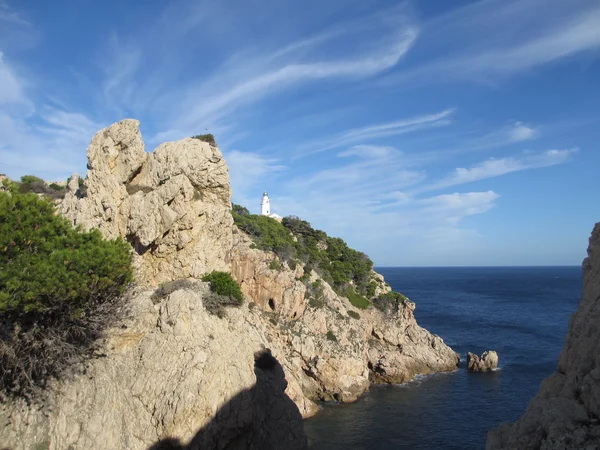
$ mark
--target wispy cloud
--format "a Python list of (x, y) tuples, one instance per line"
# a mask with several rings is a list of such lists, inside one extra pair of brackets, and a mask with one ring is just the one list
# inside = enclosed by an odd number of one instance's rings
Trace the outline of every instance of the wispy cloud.
[[(299, 147), (298, 156), (305, 156), (337, 148), (355, 143), (368, 142), (379, 138), (399, 135), (420, 130), (448, 125), (451, 123), (450, 118), (456, 109), (447, 109), (437, 113), (409, 118), (386, 123), (370, 125), (341, 132), (320, 141), (305, 144)], [(339, 155), (343, 156), (347, 156), (356, 151), (357, 147)]]
[(439, 181), (419, 189), (420, 192), (435, 190), (463, 184), (503, 175), (513, 172), (562, 164), (568, 161), (578, 149), (574, 148), (572, 149), (552, 149), (541, 153), (528, 155), (521, 157), (513, 157), (497, 159), (489, 159), (470, 168), (458, 168), (449, 176)]
[(461, 79), (483, 82), (490, 82), (588, 51), (600, 49), (600, 6), (596, 0), (576, 0), (569, 2), (558, 0), (489, 0), (471, 4), (424, 24), (420, 44), (415, 50), (430, 54), (429, 60), (408, 70), (395, 73), (388, 77), (387, 83), (450, 81)]
[(25, 99), (21, 82), (5, 62), (3, 53), (0, 50), (0, 104), (17, 103), (25, 103)]

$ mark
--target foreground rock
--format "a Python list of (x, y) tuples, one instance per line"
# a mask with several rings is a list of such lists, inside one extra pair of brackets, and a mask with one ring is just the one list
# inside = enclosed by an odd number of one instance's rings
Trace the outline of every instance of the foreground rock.
[(600, 223), (597, 223), (589, 241), (588, 256), (583, 263), (583, 294), (581, 302), (577, 310), (571, 318), (565, 345), (560, 356), (556, 372), (542, 382), (538, 393), (531, 402), (522, 418), (514, 424), (505, 424), (489, 432), (487, 442), (487, 450), (512, 449), (543, 449), (547, 450), (562, 449), (600, 449), (600, 335), (600, 245)]
[(483, 372), (492, 370), (498, 368), (498, 354), (494, 351), (486, 351), (479, 358), (477, 355), (470, 352), (467, 355), (467, 367), (469, 371), (474, 372)]
[[(99, 229), (106, 237), (125, 237), (134, 247), (137, 279), (142, 282), (129, 300), (129, 316), (107, 332), (99, 354), (77, 370), (75, 375), (49, 386), (46, 405), (29, 405), (22, 401), (0, 404), (0, 443), (14, 449), (47, 448), (51, 450), (70, 448), (118, 449), (177, 448), (188, 444), (195, 448), (267, 448), (275, 442), (286, 448), (305, 448), (305, 440), (297, 425), (297, 418), (312, 416), (318, 409), (313, 400), (353, 401), (374, 383), (403, 383), (418, 374), (454, 370), (460, 357), (437, 336), (418, 326), (414, 316), (415, 303), (408, 301), (387, 314), (373, 307), (360, 311), (311, 271), (303, 284), (304, 268), (299, 264), (293, 270), (285, 263), (271, 264), (277, 255), (254, 248), (250, 238), (232, 225), (228, 170), (217, 147), (192, 139), (163, 144), (152, 153), (145, 153), (137, 121), (125, 120), (99, 132), (90, 143), (88, 176), (82, 184), (74, 175), (59, 210), (76, 225)], [(211, 297), (204, 282), (183, 283), (163, 298), (153, 294), (158, 283), (185, 278), (197, 278), (210, 270), (230, 270), (248, 300), (239, 308), (228, 308), (219, 317), (209, 313), (204, 306)], [(266, 371), (255, 368), (255, 353), (268, 346), (282, 371)], [(371, 272), (379, 294), (390, 290), (380, 274)], [(307, 285), (321, 287), (317, 298), (306, 298)]]
[(88, 149), (88, 175), (81, 185), (77, 174), (71, 178), (66, 196), (59, 208), (59, 212), (84, 229), (98, 228), (107, 238), (123, 237), (134, 246), (138, 282), (152, 285), (180, 278), (198, 277), (211, 270), (228, 270), (233, 222), (230, 212), (230, 186), (227, 166), (219, 149), (199, 140), (189, 138), (160, 145), (153, 153), (146, 153), (139, 129), (139, 122), (135, 120), (124, 120), (96, 133)]

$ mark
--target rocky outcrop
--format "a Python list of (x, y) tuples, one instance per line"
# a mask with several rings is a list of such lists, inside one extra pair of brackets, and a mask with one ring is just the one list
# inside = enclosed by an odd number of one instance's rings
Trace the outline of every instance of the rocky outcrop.
[(88, 174), (81, 187), (77, 174), (71, 178), (66, 196), (59, 208), (59, 212), (84, 229), (98, 228), (107, 238), (123, 237), (129, 241), (135, 250), (136, 279), (139, 283), (154, 285), (179, 278), (198, 277), (211, 270), (228, 270), (229, 264), (233, 224), (230, 212), (230, 190), (228, 169), (219, 149), (205, 142), (190, 138), (162, 144), (152, 153), (145, 153), (138, 120), (124, 120), (96, 133), (88, 149)]
[[(306, 290), (305, 284), (298, 280), (304, 273), (302, 266), (298, 264), (294, 270), (281, 270), (281, 264), (274, 253), (270, 252), (254, 251), (250, 248), (252, 240), (242, 232), (235, 229), (234, 234), (234, 239), (231, 264), (232, 276), (239, 282), (243, 293), (263, 310), (275, 312), (288, 318), (294, 319), (300, 317), (306, 308), (305, 296)], [(275, 268), (269, 268), (273, 262), (277, 262)]]
[[(303, 448), (304, 437), (297, 423), (301, 414), (289, 399), (296, 400), (305, 415), (313, 413), (317, 408), (304, 397), (278, 342), (268, 342), (265, 330), (270, 325), (257, 310), (251, 311), (247, 307), (227, 309), (227, 317), (222, 318), (209, 314), (203, 306), (203, 298), (208, 292), (207, 284), (199, 283), (195, 289), (178, 290), (157, 303), (151, 296), (152, 291), (143, 291), (131, 297), (129, 318), (108, 332), (101, 357), (91, 359), (74, 379), (53, 385), (46, 407), (29, 407), (23, 401), (0, 406), (4, 422), (0, 428), (0, 442), (14, 449), (47, 448), (54, 450), (71, 448), (118, 449), (144, 449), (167, 437), (190, 441), (200, 429), (206, 429), (217, 416), (224, 440), (241, 436), (259, 420), (278, 420), (278, 427), (290, 433), (289, 448)], [(269, 345), (274, 356), (282, 363), (275, 371), (256, 371), (254, 353)], [(269, 407), (263, 410), (264, 401), (269, 401)], [(276, 393), (285, 391), (285, 399)]]
[[(300, 263), (292, 269), (272, 253), (255, 249), (250, 238), (232, 227), (228, 170), (217, 147), (191, 138), (161, 145), (152, 153), (145, 153), (137, 120), (121, 121), (96, 134), (88, 148), (88, 176), (82, 184), (76, 175), (71, 178), (60, 212), (83, 229), (98, 228), (107, 238), (123, 237), (133, 245), (139, 285), (129, 300), (129, 316), (107, 331), (98, 355), (79, 368), (78, 373), (48, 387), (48, 402), (42, 407), (18, 401), (0, 405), (0, 441), (15, 449), (47, 448), (51, 450), (71, 448), (118, 449), (175, 448), (271, 448), (274, 442), (290, 448), (303, 448), (306, 444), (296, 419), (313, 415), (318, 409), (313, 400), (353, 401), (374, 382), (403, 383), (419, 374), (456, 369), (459, 358), (441, 339), (417, 325), (412, 301), (387, 314), (375, 308), (359, 310), (337, 293), (313, 271), (306, 274)], [(212, 297), (205, 282), (180, 283), (179, 289), (161, 298), (150, 285), (182, 278), (197, 278), (210, 270), (230, 270), (241, 286), (247, 300), (240, 308), (226, 308), (224, 314), (211, 315), (203, 305)], [(269, 347), (278, 365), (274, 371), (256, 366), (255, 352)], [(378, 293), (390, 291), (381, 274), (371, 273)]]
[[(232, 273), (244, 291), (276, 326), (267, 330), (267, 340), (282, 342), (282, 349), (305, 395), (311, 399), (352, 401), (368, 389), (371, 382), (402, 383), (411, 380), (415, 375), (455, 369), (459, 361), (458, 355), (436, 336), (417, 325), (414, 315), (415, 304), (409, 301), (396, 312), (386, 314), (374, 308), (362, 310), (356, 308), (344, 297), (340, 296), (313, 271), (306, 284), (313, 285), (316, 281), (321, 288), (318, 299), (307, 298), (305, 284), (297, 280), (304, 274), (300, 266), (291, 271), (284, 263), (276, 264), (280, 269), (273, 270), (268, 268), (275, 255), (252, 247), (251, 242), (243, 233), (236, 230), (232, 255)], [(389, 290), (381, 275), (376, 274), (382, 293)]]
[(469, 371), (474, 372), (483, 372), (492, 370), (498, 368), (498, 354), (494, 351), (485, 351), (480, 357), (475, 354), (468, 352), (467, 357), (467, 367)]
[(600, 449), (600, 329), (598, 325), (600, 321), (600, 223), (597, 223), (589, 241), (588, 256), (583, 263), (583, 293), (580, 305), (571, 318), (565, 344), (560, 356), (556, 372), (542, 382), (540, 389), (519, 421), (513, 424), (504, 424), (488, 433), (487, 450), (512, 449), (542, 449), (546, 450), (563, 449)]

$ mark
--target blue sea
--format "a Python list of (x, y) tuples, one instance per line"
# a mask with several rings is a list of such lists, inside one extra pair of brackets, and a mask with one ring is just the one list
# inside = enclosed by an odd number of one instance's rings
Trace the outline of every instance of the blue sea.
[[(443, 338), (445, 342), (461, 355), (461, 367), (455, 372), (420, 377), (411, 383), (393, 386), (373, 386), (370, 391), (353, 404), (324, 404), (321, 412), (304, 423), (311, 449), (432, 449), (484, 449), (487, 430), (504, 422), (518, 420), (537, 390), (541, 381), (555, 370), (558, 356), (562, 348), (570, 316), (576, 309), (581, 297), (581, 267), (407, 268), (377, 268), (394, 290), (404, 293), (417, 304), (415, 314), (420, 325)], [(470, 351), (479, 354), (488, 349), (497, 350), (501, 368), (495, 372), (472, 374), (465, 370), (466, 353)]]

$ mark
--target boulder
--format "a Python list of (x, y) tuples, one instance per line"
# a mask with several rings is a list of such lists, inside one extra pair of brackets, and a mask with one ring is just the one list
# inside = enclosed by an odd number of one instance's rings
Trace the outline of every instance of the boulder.
[(497, 353), (494, 351), (485, 351), (480, 357), (470, 352), (467, 355), (467, 366), (469, 371), (474, 372), (483, 372), (492, 370), (497, 368), (499, 359)]

